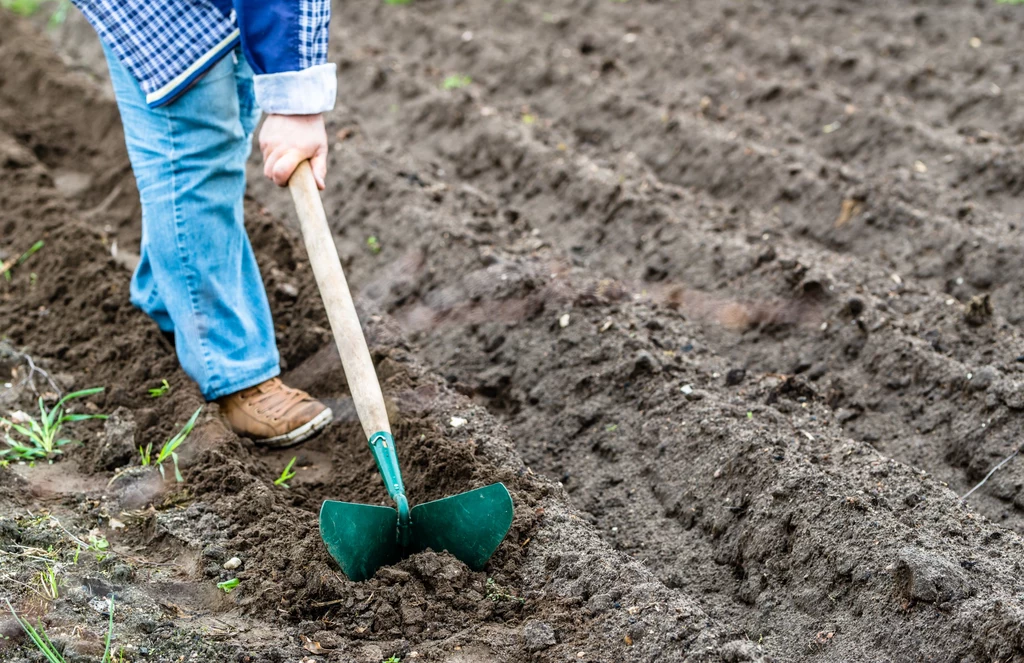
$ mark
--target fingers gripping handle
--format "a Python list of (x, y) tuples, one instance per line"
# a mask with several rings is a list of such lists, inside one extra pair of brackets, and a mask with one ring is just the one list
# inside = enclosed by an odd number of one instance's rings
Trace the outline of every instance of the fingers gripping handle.
[(304, 160), (295, 170), (289, 181), (289, 188), (294, 201), (306, 250), (329, 320), (339, 352), (347, 381), (360, 422), (368, 440), (377, 432), (391, 433), (383, 397), (332, 235), (330, 231), (315, 180), (309, 162)]

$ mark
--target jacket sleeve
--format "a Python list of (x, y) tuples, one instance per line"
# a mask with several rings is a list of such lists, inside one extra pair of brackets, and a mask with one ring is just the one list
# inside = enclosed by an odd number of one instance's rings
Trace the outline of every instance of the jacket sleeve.
[(244, 54), (255, 74), (254, 80), (256, 101), (264, 112), (279, 114), (314, 114), (332, 109), (336, 99), (337, 81), (335, 64), (327, 62), (328, 29), (330, 17), (330, 0), (233, 0)]

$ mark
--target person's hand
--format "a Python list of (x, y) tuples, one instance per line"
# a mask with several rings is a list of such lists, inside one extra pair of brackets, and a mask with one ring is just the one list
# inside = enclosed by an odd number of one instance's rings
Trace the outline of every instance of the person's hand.
[(289, 115), (269, 114), (265, 120), (259, 135), (259, 142), (264, 161), (264, 174), (278, 185), (285, 186), (298, 164), (307, 158), (310, 162), (317, 186), (322, 191), (325, 187), (328, 145), (325, 126), (322, 114), (308, 115)]

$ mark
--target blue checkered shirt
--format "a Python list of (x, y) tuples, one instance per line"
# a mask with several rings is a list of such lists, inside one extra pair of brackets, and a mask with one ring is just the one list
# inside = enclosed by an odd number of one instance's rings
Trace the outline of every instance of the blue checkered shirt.
[(97, 31), (100, 37), (138, 81), (151, 108), (170, 103), (223, 57), (239, 45), (254, 71), (257, 102), (268, 113), (302, 114), (322, 112), (333, 107), (336, 94), (335, 65), (327, 63), (328, 29), (330, 17), (330, 0), (73, 0)]

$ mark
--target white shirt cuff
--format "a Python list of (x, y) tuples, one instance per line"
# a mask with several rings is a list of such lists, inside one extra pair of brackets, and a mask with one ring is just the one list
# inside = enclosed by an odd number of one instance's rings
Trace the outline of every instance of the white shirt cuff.
[(269, 114), (302, 115), (316, 114), (331, 110), (335, 104), (337, 89), (336, 65), (332, 62), (297, 71), (258, 75), (254, 77), (255, 95), (257, 103), (264, 112)]

